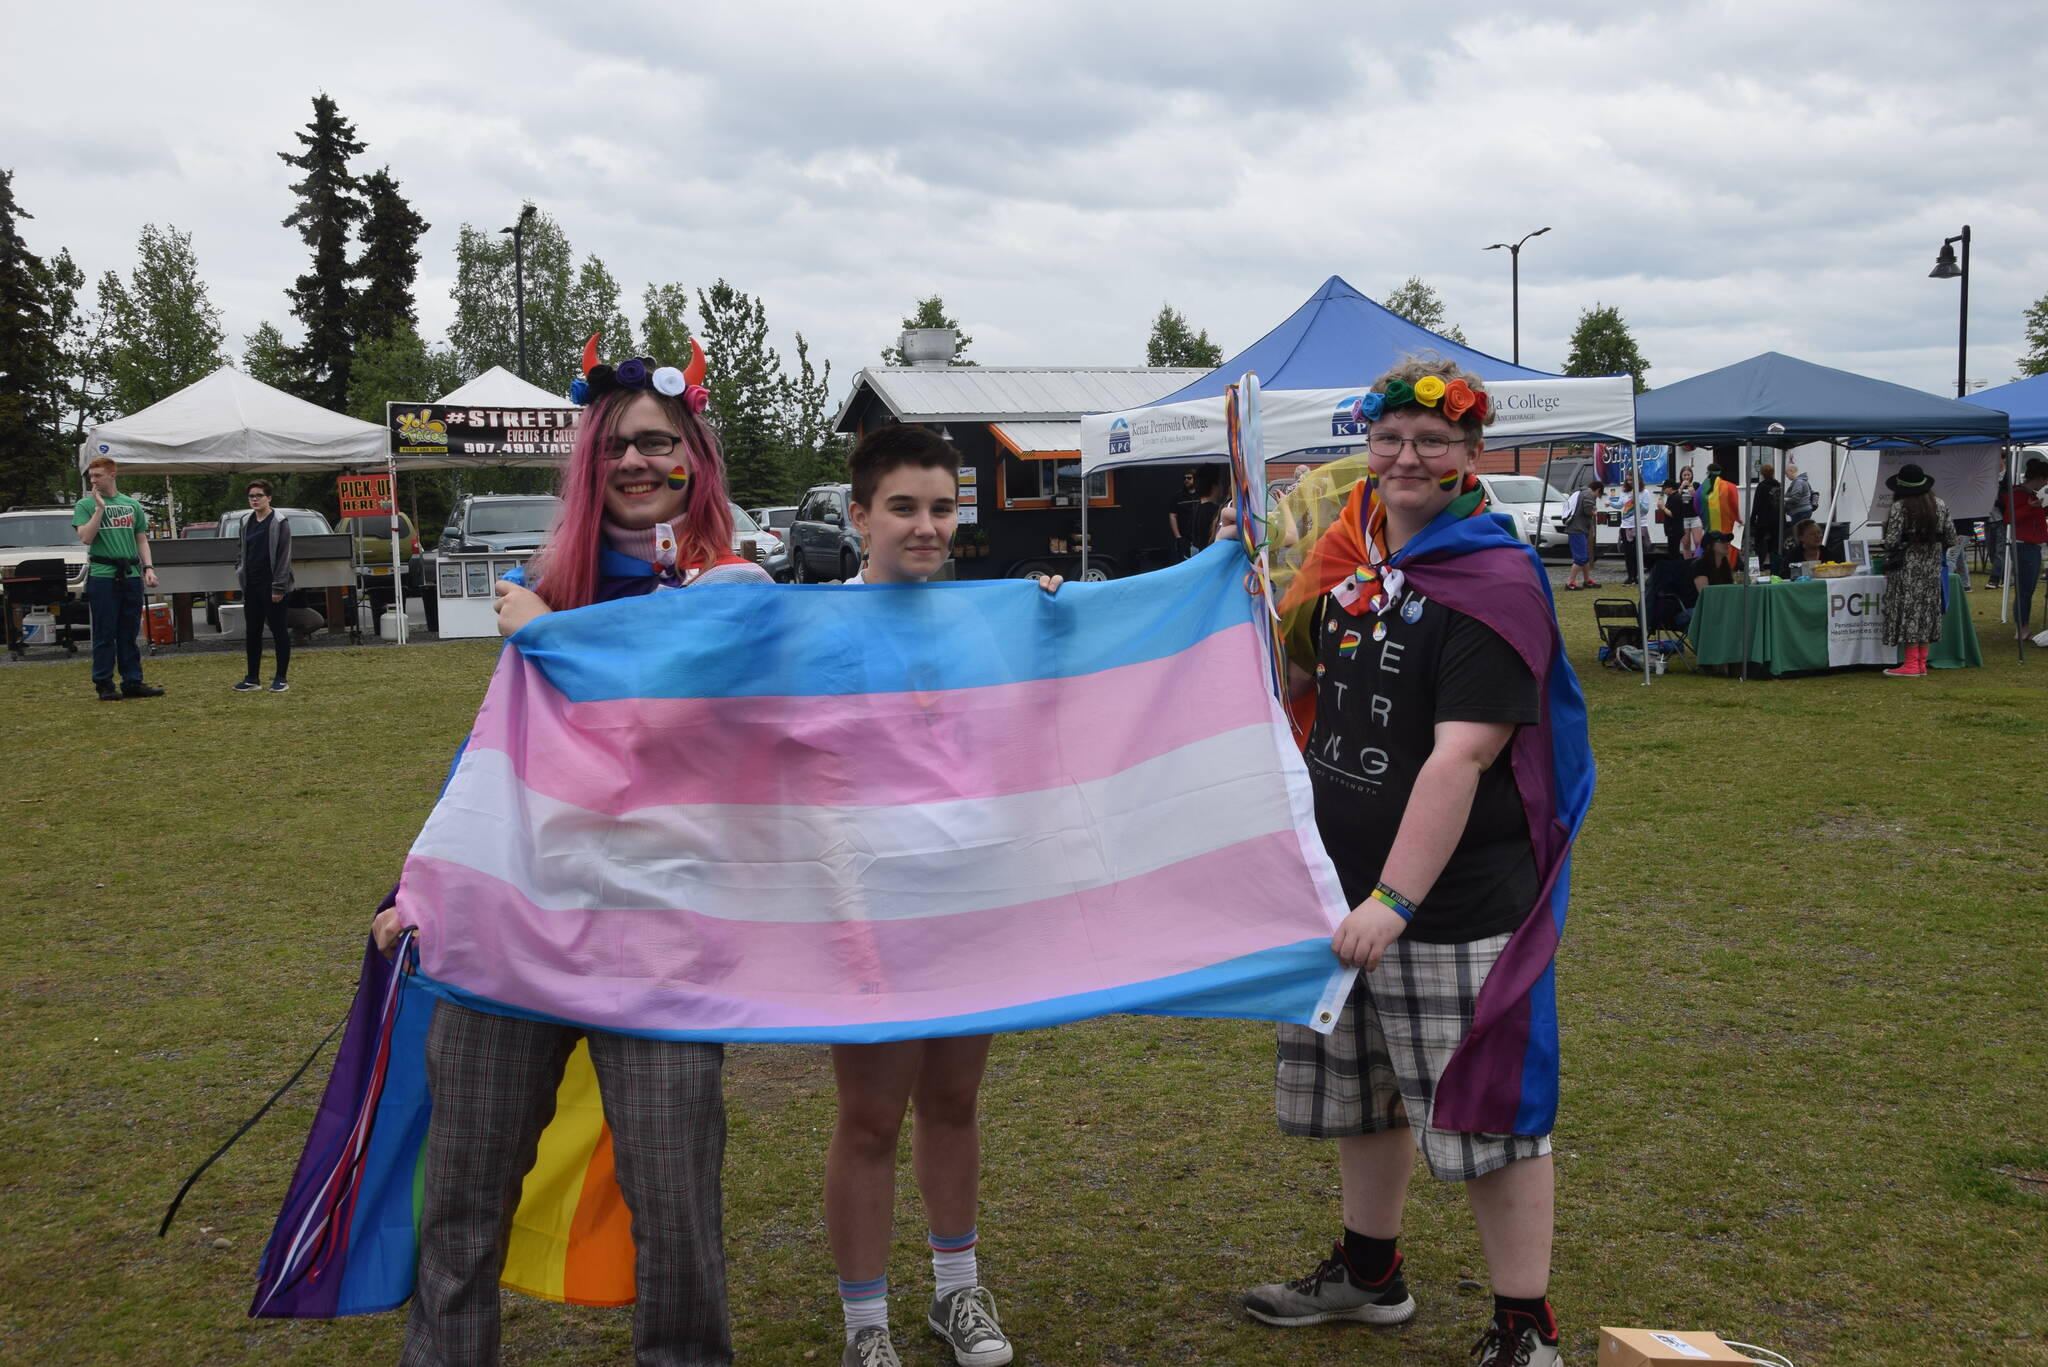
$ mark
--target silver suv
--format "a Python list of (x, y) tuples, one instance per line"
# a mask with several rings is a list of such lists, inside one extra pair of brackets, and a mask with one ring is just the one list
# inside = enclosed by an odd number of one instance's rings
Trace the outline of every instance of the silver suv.
[(89, 549), (79, 541), (72, 523), (73, 507), (60, 506), (13, 507), (0, 515), (0, 573), (10, 574), (24, 561), (57, 558), (65, 560), (67, 592), (73, 597), (82, 596), (88, 561)]

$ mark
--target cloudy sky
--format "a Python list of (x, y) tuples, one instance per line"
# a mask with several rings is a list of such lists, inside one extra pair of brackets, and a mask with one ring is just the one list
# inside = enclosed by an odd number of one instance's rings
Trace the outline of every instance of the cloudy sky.
[(1973, 226), (1969, 376), (1997, 385), (2016, 376), (2025, 307), (2048, 290), (2048, 57), (2038, 4), (1708, 3), (1394, 6), (1354, 3), (827, 3), (580, 5), (484, 0), (462, 8), (392, 3), (163, 6), (108, 0), (82, 10), (5, 0), (10, 76), (0, 87), (0, 146), (37, 251), (68, 247), (89, 273), (128, 268), (145, 221), (188, 229), (235, 349), (261, 320), (290, 326), (282, 289), (306, 262), (287, 215), (291, 172), (275, 158), (326, 90), (429, 220), (418, 299), (426, 333), (445, 329), (458, 225), (500, 228), (531, 198), (637, 295), (645, 281), (730, 282), (761, 297), (786, 356), (795, 330), (835, 364), (835, 400), (922, 294), (941, 293), (987, 364), (1139, 364), (1151, 315), (1167, 300), (1231, 351), (1247, 346), (1334, 273), (1377, 298), (1410, 273), (1432, 282), (1474, 346), (1510, 352), (1509, 260), (1484, 245), (1550, 226), (1522, 252), (1523, 361), (1554, 369), (1581, 309), (1619, 306), (1660, 385), (1771, 349), (1945, 393), (1954, 389), (1958, 285), (1926, 277), (1943, 237)]

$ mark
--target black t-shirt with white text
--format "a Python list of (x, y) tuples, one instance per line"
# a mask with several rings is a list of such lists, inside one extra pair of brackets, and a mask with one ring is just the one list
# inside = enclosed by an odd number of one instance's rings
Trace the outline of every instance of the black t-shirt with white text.
[[(1354, 616), (1326, 596), (1318, 607), (1316, 720), (1307, 752), (1319, 831), (1351, 905), (1362, 903), (1376, 887), (1420, 771), (1434, 748), (1434, 726), (1445, 721), (1533, 724), (1539, 719), (1540, 697), (1534, 676), (1508, 642), (1478, 621), (1408, 589), (1392, 611)], [(1403, 937), (1429, 943), (1462, 943), (1516, 929), (1533, 907), (1539, 888), (1525, 812), (1515, 785), (1508, 745), (1480, 778), (1462, 838)]]

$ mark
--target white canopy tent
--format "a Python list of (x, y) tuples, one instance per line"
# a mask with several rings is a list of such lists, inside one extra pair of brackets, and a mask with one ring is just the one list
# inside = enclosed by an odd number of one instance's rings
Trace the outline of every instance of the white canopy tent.
[(352, 468), (385, 463), (388, 445), (384, 427), (341, 415), (273, 388), (229, 366), (223, 368), (137, 413), (90, 428), (78, 451), (79, 470), (101, 455), (116, 459), (125, 475), (244, 474), (294, 472), (343, 472)]
[(574, 407), (562, 396), (529, 382), (501, 366), (494, 366), (435, 401), (440, 404), (508, 408)]

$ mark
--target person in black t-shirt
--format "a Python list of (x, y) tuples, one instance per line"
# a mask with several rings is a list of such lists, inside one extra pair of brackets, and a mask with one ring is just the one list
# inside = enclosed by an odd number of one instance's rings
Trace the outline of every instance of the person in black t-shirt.
[[(1338, 959), (1364, 970), (1334, 1030), (1325, 1037), (1303, 1026), (1280, 1026), (1277, 1103), (1284, 1132), (1337, 1139), (1345, 1233), (1329, 1258), (1303, 1278), (1253, 1288), (1244, 1298), (1250, 1316), (1282, 1327), (1345, 1320), (1397, 1325), (1414, 1314), (1396, 1245), (1410, 1172), (1418, 1147), (1436, 1178), (1464, 1183), (1488, 1258), (1495, 1317), (1477, 1349), (1482, 1367), (1555, 1367), (1559, 1330), (1546, 1298), (1553, 1223), (1553, 1177), (1548, 1133), (1468, 1133), (1434, 1127), (1439, 1079), (1472, 1026), (1480, 986), (1544, 892), (1510, 749), (1518, 729), (1540, 722), (1546, 702), (1536, 674), (1508, 638), (1406, 581), (1458, 582), (1458, 570), (1420, 563), (1404, 570), (1397, 554), (1428, 531), (1443, 545), (1455, 540), (1444, 520), (1484, 515), (1484, 497), (1469, 474), (1492, 410), (1481, 381), (1443, 360), (1411, 358), (1376, 382), (1364, 402), (1370, 491), (1328, 534), (1359, 569), (1313, 603), (1305, 639), (1290, 623), (1292, 675), (1316, 693), (1316, 720), (1305, 750), (1320, 833), (1353, 909), (1332, 938)], [(1524, 601), (1549, 603), (1533, 563), (1487, 560), (1530, 579)]]

